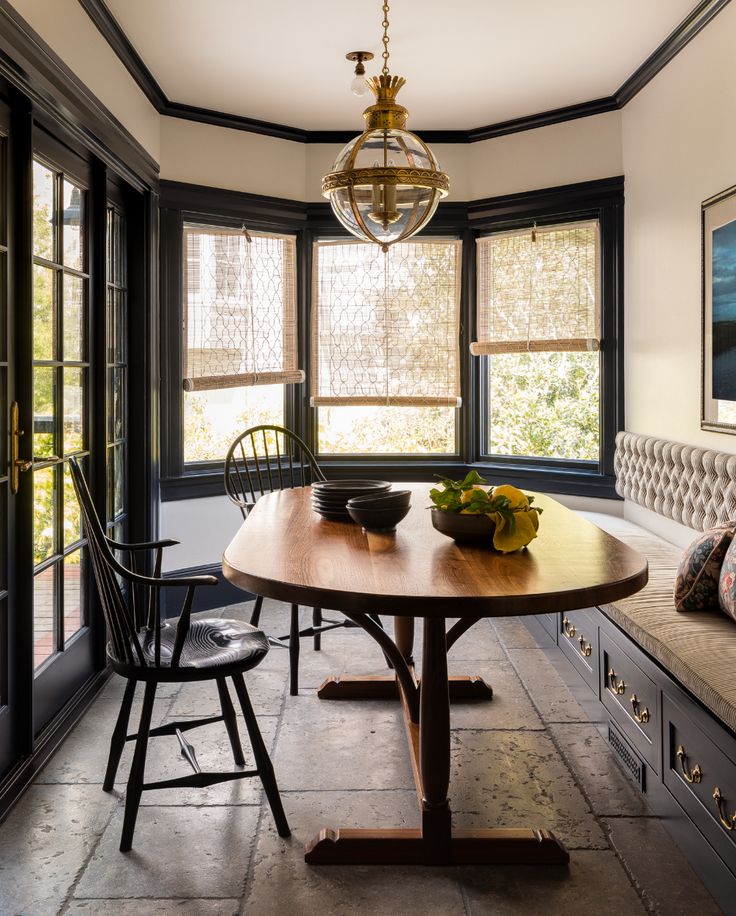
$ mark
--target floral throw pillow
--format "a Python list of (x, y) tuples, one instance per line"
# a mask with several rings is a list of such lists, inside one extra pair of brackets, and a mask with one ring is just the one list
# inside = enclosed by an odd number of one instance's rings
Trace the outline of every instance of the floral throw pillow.
[(718, 597), (721, 610), (732, 618), (736, 619), (736, 541), (733, 540), (726, 553), (721, 570)]
[[(717, 609), (720, 602), (723, 608), (721, 596), (724, 583), (722, 568), (728, 552), (733, 555), (733, 572), (736, 579), (736, 553), (730, 549), (733, 539), (736, 525), (730, 523), (703, 531), (687, 548), (679, 565), (675, 582), (674, 596), (675, 606), (678, 611), (704, 611)], [(736, 593), (732, 601), (736, 610)]]

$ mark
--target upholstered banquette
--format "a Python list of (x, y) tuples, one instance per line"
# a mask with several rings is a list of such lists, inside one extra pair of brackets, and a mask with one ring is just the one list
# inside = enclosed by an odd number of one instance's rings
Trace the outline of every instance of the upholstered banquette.
[[(649, 530), (624, 518), (598, 513), (584, 513), (590, 520), (643, 553), (649, 561), (649, 582), (641, 592), (619, 602), (566, 615), (546, 615), (538, 620), (590, 689), (593, 713), (608, 720), (607, 736), (624, 769), (645, 793), (655, 813), (660, 814), (718, 901), (728, 912), (736, 896), (736, 621), (717, 610), (678, 612), (672, 592), (683, 550)], [(736, 518), (736, 456), (629, 433), (617, 437), (616, 461), (617, 491), (632, 506), (639, 506), (691, 529), (693, 539), (699, 531)]]

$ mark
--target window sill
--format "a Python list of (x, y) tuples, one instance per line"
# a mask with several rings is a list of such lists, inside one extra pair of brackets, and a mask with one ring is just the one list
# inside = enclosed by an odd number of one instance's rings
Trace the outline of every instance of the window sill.
[[(473, 469), (490, 482), (508, 482), (525, 489), (547, 493), (609, 499), (621, 499), (615, 491), (614, 476), (603, 474), (594, 469), (584, 469), (580, 467), (548, 467), (497, 462), (487, 460), (466, 464), (457, 459), (422, 457), (422, 460), (396, 458), (376, 460), (336, 459), (320, 459), (320, 466), (328, 478), (350, 478), (375, 477), (393, 482), (426, 481), (433, 482), (437, 475), (460, 479)], [(219, 496), (225, 495), (222, 469), (202, 470), (175, 478), (161, 479), (161, 502)]]

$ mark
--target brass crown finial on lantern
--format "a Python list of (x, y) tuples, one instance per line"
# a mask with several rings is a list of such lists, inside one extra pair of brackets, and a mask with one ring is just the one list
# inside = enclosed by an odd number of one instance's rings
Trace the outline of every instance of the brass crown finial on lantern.
[(340, 153), (332, 171), (322, 179), (322, 194), (329, 199), (336, 217), (350, 233), (358, 238), (379, 244), (385, 252), (391, 244), (409, 238), (425, 227), (434, 214), (440, 199), (449, 194), (449, 180), (428, 145), (405, 127), (408, 116), (408, 110), (396, 102), (396, 96), (406, 82), (403, 77), (390, 75), (388, 67), (388, 2), (383, 2), (383, 67), (380, 75), (364, 79), (377, 100), (362, 113), (366, 123), (364, 133), (352, 140)]

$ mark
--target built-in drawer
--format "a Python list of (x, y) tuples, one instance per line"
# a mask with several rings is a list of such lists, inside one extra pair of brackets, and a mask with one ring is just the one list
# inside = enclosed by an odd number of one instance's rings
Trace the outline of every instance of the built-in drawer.
[(554, 613), (538, 614), (537, 619), (554, 642), (557, 642), (558, 614)]
[(629, 655), (605, 633), (601, 631), (599, 660), (600, 670), (599, 677), (601, 701), (634, 747), (655, 772), (659, 773), (660, 741), (660, 717), (658, 709), (658, 689), (655, 684)]
[(596, 694), (598, 690), (598, 626), (586, 611), (577, 611), (567, 614), (558, 614), (559, 630), (557, 638), (558, 646), (563, 652), (581, 676)]
[(734, 740), (724, 732), (720, 747), (715, 744), (680, 706), (665, 693), (662, 702), (665, 741), (664, 782), (671, 793), (732, 871), (736, 874), (736, 761), (727, 751), (734, 752)]

